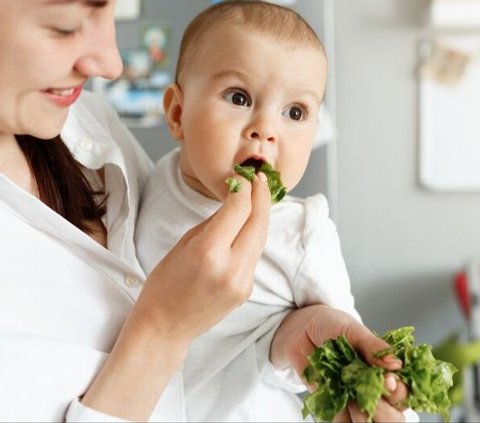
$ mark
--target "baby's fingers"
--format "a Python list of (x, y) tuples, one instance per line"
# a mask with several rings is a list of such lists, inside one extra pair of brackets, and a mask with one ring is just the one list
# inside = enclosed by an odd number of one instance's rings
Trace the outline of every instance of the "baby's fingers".
[(352, 420), (349, 413), (348, 407), (345, 407), (343, 410), (334, 417), (333, 422), (344, 423), (348, 422), (352, 422)]
[(369, 364), (379, 366), (391, 371), (397, 370), (402, 367), (402, 362), (397, 358), (390, 354), (381, 358), (376, 358), (375, 353), (389, 348), (389, 344), (370, 331), (367, 327), (363, 326), (351, 325), (347, 330), (346, 336), (355, 350), (359, 351)]
[(405, 420), (404, 416), (401, 410), (391, 405), (388, 401), (383, 398), (381, 398), (377, 404), (376, 413), (373, 420), (376, 422), (404, 422)]
[(390, 393), (390, 395), (386, 398), (388, 402), (392, 405), (402, 409), (399, 405), (407, 398), (409, 392), (407, 386), (403, 383), (392, 373), (385, 374), (385, 386)]
[[(394, 407), (383, 398), (381, 398), (377, 404), (375, 415), (373, 418), (373, 422), (404, 422), (405, 420), (404, 416), (401, 410)], [(366, 413), (362, 412), (356, 402), (350, 402), (347, 406), (350, 421), (358, 423), (368, 421)]]

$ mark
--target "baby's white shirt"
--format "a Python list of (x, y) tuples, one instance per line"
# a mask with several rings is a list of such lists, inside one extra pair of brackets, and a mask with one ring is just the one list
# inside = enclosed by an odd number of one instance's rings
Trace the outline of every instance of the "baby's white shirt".
[[(291, 377), (291, 372), (285, 371), (290, 377), (276, 377), (281, 373), (272, 371), (268, 358), (271, 339), (276, 329), (285, 315), (294, 308), (320, 303), (345, 311), (360, 320), (355, 308), (348, 275), (342, 255), (335, 225), (329, 217), (327, 199), (320, 194), (304, 199), (288, 196), (279, 203), (272, 206), (267, 244), (255, 271), (255, 283), (249, 300), (193, 342), (183, 370), (183, 375), (187, 420), (196, 421), (301, 421), (301, 404), (295, 392), (305, 390), (299, 379)], [(220, 202), (208, 198), (188, 187), (182, 179), (179, 168), (179, 152), (178, 148), (160, 160), (150, 177), (142, 198), (136, 233), (137, 252), (140, 262), (147, 274), (176, 243), (185, 232), (211, 215), (221, 206)]]

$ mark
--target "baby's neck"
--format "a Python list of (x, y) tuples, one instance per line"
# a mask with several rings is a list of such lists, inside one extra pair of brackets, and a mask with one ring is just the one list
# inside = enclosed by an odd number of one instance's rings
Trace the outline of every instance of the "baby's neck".
[(183, 180), (187, 186), (188, 186), (195, 191), (211, 199), (219, 201), (219, 199), (211, 192), (194, 176), (192, 176), (188, 174), (181, 170), (181, 175)]
[(211, 199), (215, 200), (220, 201), (217, 195), (212, 192), (199, 180), (191, 166), (190, 166), (188, 158), (187, 158), (183, 149), (181, 149), (180, 154), (179, 165), (181, 176), (186, 185), (195, 191)]

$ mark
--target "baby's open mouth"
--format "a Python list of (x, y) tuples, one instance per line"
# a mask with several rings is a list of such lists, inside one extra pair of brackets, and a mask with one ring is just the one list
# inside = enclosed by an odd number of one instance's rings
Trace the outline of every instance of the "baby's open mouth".
[[(280, 177), (280, 172), (274, 169), (271, 164), (261, 158), (252, 157), (245, 160), (240, 164), (234, 165), (234, 171), (251, 182), (254, 178), (256, 173), (261, 172), (266, 176), (267, 182), (271, 195), (271, 200), (273, 204), (281, 200), (287, 193), (287, 189), (283, 184)], [(241, 182), (234, 177), (228, 177), (225, 181), (229, 187), (229, 192), (238, 192), (241, 187)]]
[(261, 159), (249, 158), (241, 163), (240, 165), (243, 167), (250, 166), (255, 168), (255, 173), (258, 173), (261, 167), (265, 161)]

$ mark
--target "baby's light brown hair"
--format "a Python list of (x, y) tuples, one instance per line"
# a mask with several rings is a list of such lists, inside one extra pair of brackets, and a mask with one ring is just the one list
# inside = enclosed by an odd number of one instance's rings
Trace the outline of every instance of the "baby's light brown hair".
[(176, 69), (175, 82), (181, 84), (185, 74), (196, 58), (195, 54), (206, 35), (217, 29), (229, 26), (255, 30), (263, 34), (270, 36), (275, 40), (296, 43), (300, 45), (316, 48), (323, 54), (325, 54), (322, 43), (316, 33), (306, 21), (297, 13), (291, 9), (278, 5), (259, 0), (232, 0), (219, 3), (209, 7), (195, 17), (185, 30), (181, 43)]

